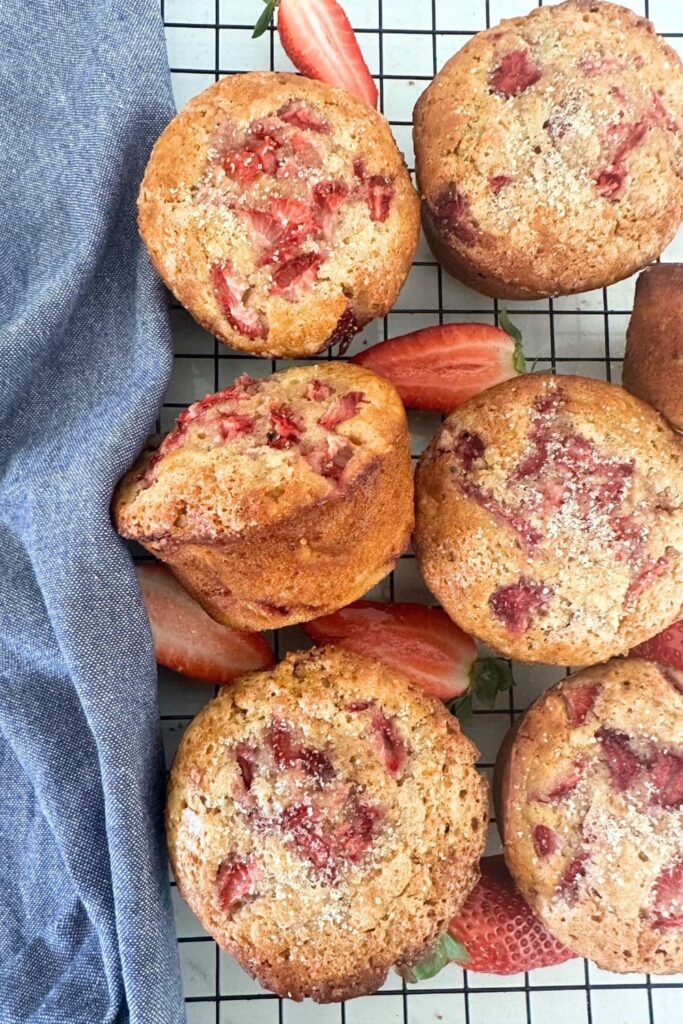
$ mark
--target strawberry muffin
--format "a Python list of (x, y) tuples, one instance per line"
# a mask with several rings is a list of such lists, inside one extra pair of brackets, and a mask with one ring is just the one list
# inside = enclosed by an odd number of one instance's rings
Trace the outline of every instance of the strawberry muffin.
[(442, 704), (378, 663), (332, 647), (288, 655), (274, 670), (245, 676), (202, 710), (184, 734), (170, 776), (166, 823), (171, 862), (179, 890), (203, 925), (240, 964), (268, 988), (284, 997), (329, 1002), (373, 992), (383, 983), (390, 966), (415, 963), (441, 935), (475, 883), (487, 825), (486, 783), (473, 766), (478, 753)]
[(330, 362), (291, 369), (257, 381), (244, 374), (230, 388), (195, 403), (180, 415), (176, 425), (158, 448), (146, 451), (116, 489), (113, 507), (116, 527), (121, 535), (139, 542), (170, 567), (211, 616), (228, 625), (246, 629), (269, 629), (314, 618), (350, 603), (389, 573), (408, 543), (413, 523), (413, 482), (405, 412), (393, 385), (370, 372), (348, 364)]
[(661, 416), (617, 386), (587, 378), (536, 374), (517, 377), (479, 395), (449, 415), (419, 462), (416, 478), (417, 505), (416, 552), (427, 584), (457, 624), (510, 657), (523, 661), (575, 665), (590, 664), (624, 652), (679, 618), (683, 599), (683, 447)]
[(408, 272), (417, 243), (420, 205), (387, 123), (379, 113), (348, 92), (293, 74), (249, 73), (223, 78), (192, 100), (170, 124), (155, 145), (141, 187), (138, 205), (140, 230), (154, 264), (166, 284), (200, 324), (226, 344), (254, 354), (281, 357), (311, 356), (338, 342), (345, 344), (370, 320), (389, 312)]
[(542, 695), (526, 713), (497, 761), (498, 819), (505, 846), (505, 860), (522, 894), (550, 932), (578, 955), (589, 958), (604, 969), (617, 972), (677, 973), (683, 970), (683, 675), (636, 658), (616, 660), (575, 674)]
[(558, 5), (545, 5), (476, 35), (447, 63), (418, 101), (413, 121), (416, 164), (425, 231), (433, 251), (446, 270), (475, 290), (491, 296), (532, 299), (596, 289), (628, 276), (657, 256), (673, 237), (683, 216), (683, 70), (679, 56), (655, 34), (652, 24), (628, 9), (598, 0), (570, 0)]
[(659, 410), (679, 430), (683, 430), (683, 263), (670, 264), (663, 263), (647, 268), (638, 278), (632, 315), (628, 328), (622, 376), (623, 387)]

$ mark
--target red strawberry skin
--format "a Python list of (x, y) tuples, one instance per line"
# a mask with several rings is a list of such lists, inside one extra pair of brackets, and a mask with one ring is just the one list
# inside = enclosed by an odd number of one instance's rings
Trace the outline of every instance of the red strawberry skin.
[(307, 76), (347, 90), (372, 106), (377, 107), (378, 92), (345, 12), (336, 0), (280, 0), (277, 27), (283, 48), (299, 71)]
[(671, 667), (683, 672), (683, 618), (654, 637), (639, 645), (631, 651), (631, 655), (649, 659)]
[(159, 664), (199, 681), (220, 685), (228, 683), (246, 672), (271, 667), (274, 663), (273, 653), (261, 634), (235, 630), (214, 621), (190, 595), (170, 571), (158, 563), (142, 563), (136, 566), (139, 584), (151, 625), (155, 657)]
[(549, 934), (542, 924), (533, 914), (514, 884), (501, 855), (484, 857), (480, 862), (481, 878), (449, 926), (449, 933), (468, 950), (469, 960), (464, 965), (468, 971), (507, 975), (560, 964), (575, 955)]
[(512, 377), (523, 369), (523, 361), (513, 339), (502, 329), (487, 324), (461, 323), (429, 327), (378, 344), (354, 356), (351, 361), (372, 370), (393, 383), (406, 406), (448, 413), (484, 390)]
[(391, 668), (404, 673), (411, 681), (439, 699), (448, 700), (461, 695), (470, 685), (470, 671), (476, 656), (476, 646), (474, 640), (453, 623), (443, 610), (416, 604), (404, 603), (387, 604), (371, 601), (359, 601), (332, 614), (302, 624), (302, 628), (316, 644), (333, 644), (377, 660)]

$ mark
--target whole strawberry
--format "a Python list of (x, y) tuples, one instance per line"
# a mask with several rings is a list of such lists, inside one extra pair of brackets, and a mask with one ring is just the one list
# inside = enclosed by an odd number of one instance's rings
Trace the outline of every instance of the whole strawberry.
[(458, 961), (470, 971), (507, 975), (559, 964), (573, 957), (573, 953), (550, 935), (541, 923), (533, 914), (514, 884), (501, 855), (484, 857), (480, 862), (481, 877), (458, 914), (450, 923), (449, 934), (467, 949), (467, 958)]

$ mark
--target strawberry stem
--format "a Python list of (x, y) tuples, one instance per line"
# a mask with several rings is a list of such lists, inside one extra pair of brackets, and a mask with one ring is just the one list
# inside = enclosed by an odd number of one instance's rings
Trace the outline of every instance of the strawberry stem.
[(471, 722), (473, 715), (474, 697), (487, 708), (494, 708), (498, 694), (508, 690), (515, 684), (510, 665), (505, 659), (490, 656), (475, 658), (469, 673), (470, 683), (463, 695), (447, 703), (449, 710), (458, 717), (461, 722)]
[(449, 962), (456, 961), (464, 966), (469, 960), (469, 955), (465, 947), (446, 932), (419, 962), (413, 965), (404, 965), (397, 969), (399, 974), (406, 982), (413, 983), (430, 979), (440, 972)]
[(258, 38), (266, 31), (273, 17), (275, 10), (279, 5), (280, 0), (264, 0), (265, 8), (257, 21), (251, 38)]
[(526, 372), (526, 365), (523, 348), (523, 341), (521, 331), (512, 323), (506, 310), (504, 308), (499, 315), (499, 324), (502, 328), (514, 341), (513, 362), (513, 367), (517, 373), (522, 374)]

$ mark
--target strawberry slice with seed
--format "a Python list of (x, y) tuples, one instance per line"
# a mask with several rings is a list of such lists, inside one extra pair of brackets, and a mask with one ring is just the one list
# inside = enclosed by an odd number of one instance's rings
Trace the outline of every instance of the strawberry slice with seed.
[(240, 333), (250, 338), (263, 338), (267, 332), (262, 316), (252, 307), (248, 307), (244, 301), (249, 289), (247, 280), (233, 268), (230, 262), (225, 260), (214, 263), (211, 269), (211, 279), (215, 296), (229, 324)]
[(448, 413), (481, 392), (524, 371), (524, 359), (520, 344), (503, 329), (485, 324), (464, 323), (442, 325), (426, 328), (380, 343), (353, 357), (351, 361), (372, 370), (393, 383), (405, 405), (412, 408), (427, 409)]
[(453, 702), (450, 708), (460, 715), (469, 713), (474, 695), (490, 708), (494, 705), (497, 694), (512, 686), (512, 678), (507, 663), (495, 658), (477, 658), (476, 642), (458, 627), (442, 609), (407, 603), (386, 603), (371, 601), (358, 601), (332, 614), (304, 623), (302, 627), (310, 638), (318, 645), (332, 644), (376, 660), (392, 669), (403, 673), (416, 685), (441, 700)]
[(273, 653), (261, 634), (232, 629), (213, 620), (189, 594), (171, 572), (158, 563), (140, 563), (136, 567), (140, 588), (150, 622), (155, 656), (158, 664), (200, 681), (220, 685), (228, 683), (247, 672), (271, 667), (274, 663)]

